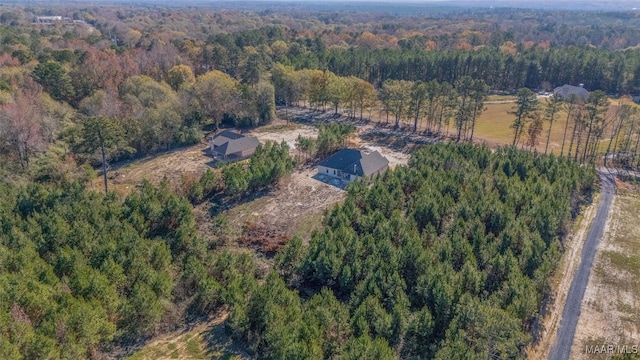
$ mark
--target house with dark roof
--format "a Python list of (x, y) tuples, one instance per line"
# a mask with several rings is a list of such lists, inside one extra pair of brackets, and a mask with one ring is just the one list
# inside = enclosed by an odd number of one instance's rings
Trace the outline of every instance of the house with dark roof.
[(579, 86), (574, 86), (566, 84), (566, 85), (561, 86), (554, 89), (553, 93), (558, 96), (563, 97), (561, 98), (566, 99), (573, 95), (584, 100), (586, 100), (589, 96), (589, 92), (584, 88), (582, 84)]
[(329, 176), (340, 179), (344, 182), (351, 182), (364, 177), (371, 177), (384, 172), (388, 169), (389, 161), (377, 151), (369, 152), (365, 152), (361, 150), (351, 149), (342, 149), (324, 160), (318, 166), (318, 174)]
[(233, 131), (226, 130), (214, 136), (209, 142), (211, 151), (214, 157), (215, 158), (230, 161), (238, 160), (250, 157), (254, 153), (256, 148), (260, 143), (258, 139), (254, 137), (250, 137)]

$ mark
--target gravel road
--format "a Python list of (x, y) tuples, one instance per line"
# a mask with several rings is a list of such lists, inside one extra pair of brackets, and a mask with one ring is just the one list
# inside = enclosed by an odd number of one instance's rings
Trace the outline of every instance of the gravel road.
[(564, 360), (569, 358), (577, 323), (579, 318), (582, 299), (583, 299), (596, 252), (597, 246), (602, 236), (615, 191), (615, 177), (606, 170), (598, 170), (599, 177), (601, 182), (602, 195), (597, 211), (586, 238), (583, 248), (580, 264), (575, 274), (569, 290), (561, 318), (556, 344), (549, 354), (549, 360)]

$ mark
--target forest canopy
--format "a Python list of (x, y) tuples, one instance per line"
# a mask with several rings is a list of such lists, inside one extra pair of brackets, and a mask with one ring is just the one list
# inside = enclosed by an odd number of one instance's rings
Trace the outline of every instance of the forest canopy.
[[(545, 299), (550, 296), (550, 278), (555, 270), (562, 252), (564, 240), (577, 209), (594, 190), (595, 171), (553, 156), (531, 155), (507, 147), (492, 153), (487, 147), (450, 144), (430, 146), (415, 153), (409, 165), (386, 173), (371, 184), (357, 183), (350, 187), (344, 204), (335, 207), (326, 217), (324, 230), (314, 235), (307, 247), (294, 239), (277, 259), (280, 277), (273, 272), (248, 300), (233, 304), (233, 327), (261, 358), (283, 358), (288, 354), (303, 353), (305, 358), (353, 357), (354, 351), (382, 357), (457, 359), (484, 358), (525, 358), (524, 347), (530, 342)], [(303, 301), (296, 293), (305, 294)]]
[[(295, 237), (276, 258), (276, 267), (263, 282), (251, 255), (217, 250), (217, 239), (199, 237), (189, 200), (173, 193), (166, 181), (156, 188), (148, 183), (122, 200), (114, 193), (103, 195), (74, 182), (57, 185), (1, 185), (0, 211), (0, 290), (0, 352), (6, 358), (57, 358), (83, 357), (176, 325), (175, 306), (183, 303), (191, 317), (212, 312), (224, 305), (231, 306), (230, 329), (262, 358), (280, 358), (289, 354), (305, 354), (306, 358), (374, 356), (380, 358), (408, 357), (465, 358), (476, 356), (522, 357), (546, 297), (550, 296), (550, 280), (562, 252), (562, 244), (577, 209), (594, 189), (595, 171), (551, 155), (533, 155), (507, 147), (492, 153), (488, 148), (469, 145), (434, 145), (416, 152), (408, 167), (400, 167), (377, 178), (370, 186), (359, 182), (350, 187), (344, 204), (334, 208), (324, 219), (324, 230), (313, 235), (308, 247)], [(277, 145), (266, 148), (277, 156)]]
[[(224, 329), (257, 358), (334, 358), (417, 359), (524, 358), (526, 346), (533, 341), (572, 222), (596, 189), (595, 164), (608, 142), (604, 160), (628, 167), (640, 167), (640, 117), (631, 102), (611, 105), (610, 96), (640, 94), (640, 14), (636, 13), (599, 13), (508, 9), (408, 17), (377, 13), (286, 12), (78, 5), (68, 7), (2, 6), (0, 20), (0, 359), (95, 358), (223, 310), (228, 316)], [(196, 179), (184, 174), (181, 183), (142, 181), (124, 195), (107, 187), (111, 165), (193, 144), (221, 128), (255, 128), (276, 120), (276, 106), (283, 108), (288, 123), (290, 106), (308, 107), (310, 112), (327, 112), (360, 125), (376, 113), (384, 130), (443, 140), (453, 124), (452, 140), (415, 150), (408, 165), (347, 187), (345, 201), (326, 212), (320, 229), (308, 239), (293, 237), (273, 260), (246, 248), (231, 248), (215, 231), (225, 220), (206, 216), (270, 190), (297, 167), (286, 142), (262, 144), (249, 161), (213, 167)], [(513, 146), (494, 149), (473, 145), (476, 120), (484, 111), (491, 92), (513, 97)], [(357, 126), (329, 120), (319, 126), (317, 139), (297, 137), (299, 164), (350, 145)], [(587, 97), (538, 101), (536, 93), (566, 84), (582, 85), (592, 93)], [(553, 121), (566, 114), (560, 155), (533, 152), (545, 132), (547, 153)], [(56, 14), (65, 18), (59, 22), (39, 23), (37, 16)], [(104, 195), (93, 183), (99, 167), (104, 179)]]

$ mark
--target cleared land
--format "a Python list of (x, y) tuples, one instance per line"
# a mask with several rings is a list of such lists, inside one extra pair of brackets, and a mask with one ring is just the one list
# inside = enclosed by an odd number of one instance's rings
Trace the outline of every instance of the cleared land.
[[(145, 179), (148, 180), (154, 184), (158, 184), (165, 177), (173, 184), (180, 184), (180, 180), (182, 176), (200, 176), (208, 169), (212, 168), (214, 164), (213, 158), (209, 154), (207, 145), (203, 143), (188, 147), (176, 149), (150, 158), (145, 158), (120, 166), (116, 166), (114, 170), (108, 172), (109, 184), (110, 188), (116, 191), (122, 195), (126, 195)], [(98, 190), (103, 190), (102, 179), (100, 176), (90, 185)]]
[(296, 171), (296, 172), (275, 190), (251, 201), (240, 204), (218, 215), (227, 218), (225, 222), (229, 224), (226, 230), (226, 235), (233, 239), (237, 238), (242, 235), (245, 224), (259, 224), (267, 229), (272, 229), (290, 236), (298, 235), (306, 239), (310, 238), (312, 231), (321, 229), (321, 222), (324, 211), (345, 198), (345, 192), (339, 188), (311, 178), (316, 172), (315, 168)]
[(251, 358), (242, 348), (236, 345), (226, 333), (224, 323), (228, 317), (228, 313), (225, 312), (217, 316), (208, 322), (202, 323), (186, 331), (168, 334), (158, 338), (148, 343), (144, 348), (133, 355), (127, 358), (127, 360), (157, 360), (180, 359), (198, 360), (211, 359), (220, 359), (239, 360)]
[(580, 359), (609, 358), (605, 355), (586, 354), (586, 346), (607, 344), (618, 345), (640, 345), (640, 277), (640, 226), (640, 199), (638, 195), (627, 194), (615, 196), (605, 234), (598, 247), (593, 269), (581, 307), (579, 320), (570, 358)]
[[(295, 170), (291, 177), (283, 181), (272, 191), (259, 194), (224, 211), (216, 211), (215, 205), (206, 202), (194, 209), (202, 233), (206, 235), (223, 232), (228, 246), (235, 247), (239, 245), (238, 241), (246, 232), (249, 224), (259, 224), (262, 231), (285, 236), (300, 236), (305, 240), (309, 239), (313, 231), (320, 229), (324, 212), (344, 199), (345, 191), (338, 187), (315, 179), (316, 168), (312, 163)], [(171, 334), (154, 339), (129, 358), (133, 360), (154, 359), (209, 359), (213, 358), (242, 359), (247, 357), (240, 347), (234, 344), (224, 332), (225, 316), (219, 316), (213, 320), (199, 325), (187, 331)], [(128, 193), (145, 178), (157, 184), (165, 175), (176, 186), (183, 175), (198, 175), (213, 166), (205, 144), (195, 146), (174, 151), (153, 158), (137, 161), (110, 172), (112, 186), (123, 193)], [(365, 123), (360, 123), (348, 146), (379, 151), (389, 159), (392, 167), (408, 163), (410, 152), (424, 140), (399, 133), (395, 135), (392, 130), (381, 128)], [(299, 109), (292, 114), (306, 120), (301, 123), (289, 123), (279, 120), (270, 125), (249, 132), (261, 141), (285, 141), (292, 147), (294, 156), (298, 155), (294, 148), (297, 135), (316, 138), (318, 133), (316, 126), (327, 120), (330, 114), (314, 112), (307, 109)], [(348, 121), (345, 117), (331, 118), (338, 121)], [(102, 184), (96, 181), (96, 188)]]

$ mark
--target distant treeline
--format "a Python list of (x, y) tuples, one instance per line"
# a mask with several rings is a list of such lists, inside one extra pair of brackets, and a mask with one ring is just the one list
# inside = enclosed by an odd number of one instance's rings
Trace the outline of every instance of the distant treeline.
[(499, 41), (497, 46), (485, 46), (475, 49), (456, 49), (441, 51), (425, 49), (427, 39), (419, 36), (397, 42), (400, 48), (337, 47), (327, 48), (321, 37), (312, 40), (285, 42), (282, 29), (269, 28), (212, 37), (207, 41), (217, 56), (208, 56), (204, 51), (201, 58), (194, 59), (194, 63), (200, 63), (203, 68), (217, 68), (233, 74), (239, 71), (237, 65), (244, 46), (259, 46), (265, 43), (282, 51), (273, 51), (273, 56), (262, 55), (262, 65), (266, 70), (272, 62), (279, 62), (300, 69), (326, 69), (342, 76), (356, 76), (379, 87), (386, 79), (436, 81), (453, 83), (464, 76), (471, 76), (485, 81), (492, 89), (515, 90), (524, 87), (549, 90), (554, 87), (566, 84), (583, 84), (588, 90), (602, 90), (610, 94), (640, 93), (640, 50), (613, 51), (594, 48), (589, 46), (549, 47), (535, 46), (528, 48), (523, 44)]

